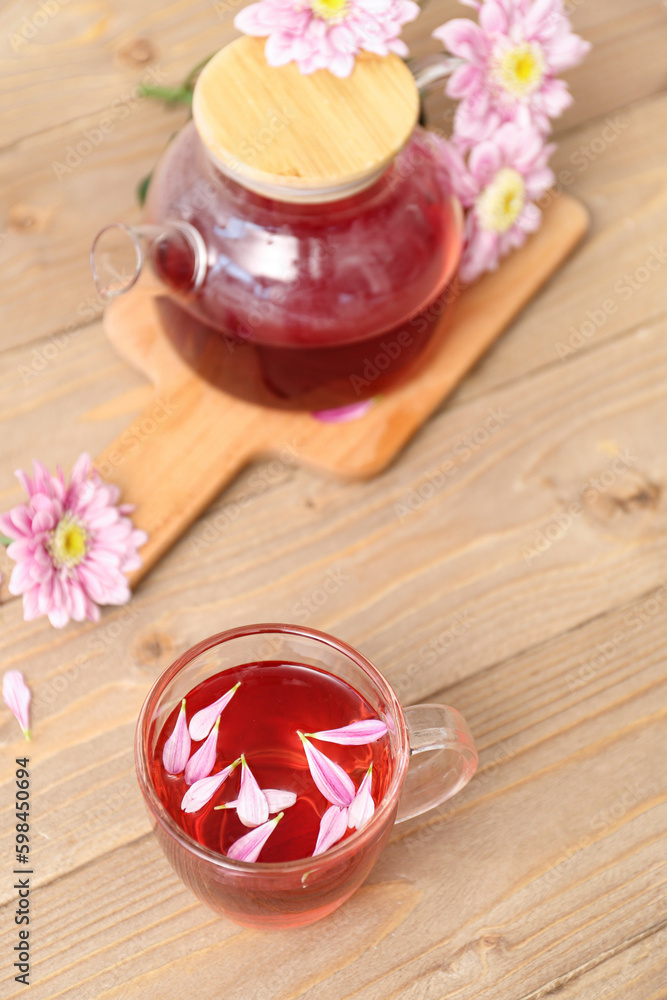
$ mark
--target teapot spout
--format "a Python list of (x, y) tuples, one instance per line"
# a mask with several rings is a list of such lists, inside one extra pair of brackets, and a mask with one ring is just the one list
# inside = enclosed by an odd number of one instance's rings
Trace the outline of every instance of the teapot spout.
[(102, 299), (109, 300), (130, 290), (136, 283), (147, 262), (160, 283), (170, 294), (191, 295), (198, 291), (206, 277), (207, 265), (206, 247), (200, 232), (187, 222), (175, 221), (159, 225), (149, 224), (132, 227), (122, 223), (113, 223), (102, 229), (96, 236), (91, 249), (90, 262), (97, 291)]

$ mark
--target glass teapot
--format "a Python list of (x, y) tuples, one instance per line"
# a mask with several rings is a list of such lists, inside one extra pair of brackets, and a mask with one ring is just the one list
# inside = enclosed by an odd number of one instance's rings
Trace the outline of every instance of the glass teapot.
[(269, 67), (264, 57), (264, 40), (243, 36), (220, 51), (202, 71), (193, 96), (193, 119), (166, 148), (150, 183), (143, 225), (133, 228), (117, 222), (100, 231), (92, 248), (91, 263), (99, 293), (108, 299), (134, 286), (146, 261), (158, 280), (158, 307), (165, 334), (193, 369), (223, 390), (258, 404), (282, 408), (319, 410), (350, 405), (380, 394), (427, 362), (447, 325), (443, 319), (460, 255), (463, 216), (453, 195), (439, 139), (418, 126), (419, 90), (447, 74), (441, 57), (426, 59), (412, 71), (398, 56), (361, 55), (350, 78), (340, 79), (325, 71), (303, 76), (295, 65)]

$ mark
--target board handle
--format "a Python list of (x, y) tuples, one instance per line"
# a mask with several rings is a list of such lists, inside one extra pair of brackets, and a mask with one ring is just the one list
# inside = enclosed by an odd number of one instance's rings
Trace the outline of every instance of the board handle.
[(121, 501), (135, 506), (132, 518), (135, 527), (148, 533), (148, 541), (140, 549), (142, 567), (128, 574), (130, 585), (135, 586), (211, 503), (256, 453), (250, 428), (254, 414), (242, 403), (229, 405), (224, 423), (211, 418), (216, 408), (210, 392), (192, 378), (155, 397), (152, 401), (121, 435), (100, 454), (94, 464), (103, 479), (112, 482), (121, 489)]

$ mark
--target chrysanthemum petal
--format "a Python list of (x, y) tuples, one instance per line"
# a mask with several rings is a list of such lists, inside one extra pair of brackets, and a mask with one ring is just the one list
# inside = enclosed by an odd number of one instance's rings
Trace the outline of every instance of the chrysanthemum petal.
[(57, 608), (53, 607), (46, 612), (50, 623), (55, 628), (63, 628), (69, 623), (70, 617), (66, 609), (64, 608)]
[(234, 19), (234, 27), (238, 30), (249, 35), (262, 37), (268, 33), (263, 3), (252, 3), (237, 13)]
[(315, 848), (313, 852), (313, 858), (323, 853), (336, 843), (345, 835), (348, 825), (348, 808), (335, 805), (331, 805), (322, 816)]
[(17, 670), (10, 670), (3, 675), (2, 696), (5, 703), (17, 720), (26, 739), (30, 740), (29, 710), (31, 698), (31, 693), (21, 672)]
[(387, 725), (379, 719), (371, 718), (366, 720), (354, 722), (341, 728), (333, 729), (306, 734), (309, 738), (341, 745), (363, 745), (377, 741), (387, 733)]
[(484, 32), (488, 34), (499, 33), (506, 33), (509, 27), (507, 17), (505, 12), (500, 5), (492, 0), (487, 0), (480, 9), (479, 20), (480, 26)]
[(217, 754), (217, 742), (220, 718), (218, 717), (214, 726), (206, 740), (188, 761), (185, 767), (184, 777), (186, 784), (191, 785), (205, 777), (209, 776), (215, 765)]
[(314, 782), (329, 803), (340, 806), (348, 806), (353, 800), (355, 793), (354, 784), (341, 766), (327, 757), (315, 747), (310, 742), (303, 734), (298, 733), (303, 744), (310, 772)]
[(373, 815), (375, 810), (375, 804), (371, 794), (372, 778), (372, 764), (371, 764), (348, 811), (348, 824), (350, 828), (354, 828), (360, 830), (367, 824)]
[(181, 804), (182, 811), (188, 813), (194, 813), (207, 804), (216, 792), (224, 783), (236, 766), (236, 761), (218, 773), (199, 779), (190, 786), (183, 797)]
[(463, 18), (454, 18), (433, 32), (434, 37), (442, 41), (444, 45), (452, 54), (473, 62), (484, 57), (486, 50), (483, 35), (479, 27), (473, 21)]
[(281, 812), (274, 818), (255, 828), (232, 844), (227, 853), (227, 857), (237, 861), (250, 862), (256, 862), (264, 846), (285, 813)]
[(228, 704), (240, 686), (239, 682), (217, 700), (199, 711), (191, 718), (189, 725), (189, 731), (191, 739), (195, 741), (199, 741), (205, 739), (210, 732), (217, 718)]
[(23, 595), (23, 606), (24, 620), (30, 621), (40, 617), (39, 604), (38, 600), (39, 592), (39, 587), (37, 586), (26, 591)]
[(237, 806), (237, 814), (242, 824), (248, 827), (256, 827), (268, 821), (270, 811), (268, 802), (245, 759), (243, 754), (241, 760), (242, 771)]
[(183, 772), (190, 756), (191, 740), (188, 730), (186, 715), (186, 699), (183, 699), (172, 733), (163, 746), (163, 765), (168, 773), (174, 775)]
[[(269, 815), (273, 815), (293, 806), (297, 800), (297, 796), (294, 792), (275, 789), (261, 789), (267, 801), (269, 808)], [(217, 810), (238, 809), (238, 799), (236, 799), (219, 805), (214, 808)]]
[(13, 568), (8, 587), (10, 593), (16, 596), (20, 596), (26, 590), (34, 585), (35, 581), (32, 575), (30, 563), (17, 563)]
[(261, 789), (267, 801), (270, 815), (277, 813), (293, 806), (297, 800), (297, 796), (295, 792), (276, 789)]

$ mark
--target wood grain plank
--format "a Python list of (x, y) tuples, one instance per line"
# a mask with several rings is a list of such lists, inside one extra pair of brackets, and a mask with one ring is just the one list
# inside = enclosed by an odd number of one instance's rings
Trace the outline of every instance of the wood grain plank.
[(520, 1000), (538, 1000), (558, 990), (562, 1000), (570, 1000), (587, 995), (601, 1000), (659, 1000), (664, 994), (664, 972), (667, 961), (667, 930), (664, 926), (653, 932), (642, 933), (597, 958), (587, 965), (568, 974), (558, 981), (548, 984), (542, 989), (520, 998)]
[(6, 3), (0, 15), (0, 68), (7, 83), (0, 97), (0, 125), (3, 148), (58, 126), (117, 110), (117, 120), (121, 120), (121, 108), (134, 106), (137, 85), (143, 81), (164, 84), (179, 83), (196, 63), (231, 40), (237, 34), (231, 26), (233, 3), (222, 18), (218, 12), (225, 5), (203, 0), (168, 0), (164, 3), (134, 3), (130, 0), (105, 0), (101, 3), (59, 4), (57, 12), (35, 17), (37, 8), (25, 0)]
[[(660, 429), (665, 425), (664, 385), (667, 363), (663, 323), (586, 353), (571, 363), (524, 379), (519, 392), (512, 386), (438, 415), (420, 433), (398, 463), (370, 483), (339, 484), (296, 469), (290, 453), (248, 471), (232, 492), (184, 537), (139, 593), (140, 606), (159, 606), (162, 621), (177, 613), (189, 624), (176, 630), (176, 644), (247, 620), (295, 620), (360, 638), (368, 655), (382, 663), (392, 681), (400, 675), (401, 664), (409, 663), (422, 693), (435, 690), (443, 669), (439, 652), (455, 639), (456, 656), (447, 656), (447, 676), (453, 680), (567, 629), (664, 579), (666, 461)], [(29, 641), (48, 642), (50, 626), (35, 624)], [(17, 611), (7, 605), (6, 618), (18, 628)], [(98, 427), (92, 425), (89, 438), (94, 444)]]
[[(119, 723), (113, 705), (133, 702), (134, 692), (120, 677), (109, 710), (88, 723), (78, 753), (91, 764), (84, 802), (60, 785), (61, 810), (69, 803), (70, 839), (53, 827), (45, 781), (40, 789), (38, 830), (57, 839), (69, 859), (61, 872), (47, 872), (49, 842), (39, 849), (39, 901), (34, 932), (40, 946), (32, 990), (36, 1000), (60, 996), (134, 998), (158, 992), (175, 999), (186, 989), (203, 1000), (224, 994), (226, 1000), (308, 998), (370, 1000), (378, 997), (437, 1000), (456, 995), (457, 1000), (519, 1000), (587, 966), (595, 968), (610, 951), (667, 920), (663, 841), (667, 799), (667, 774), (657, 764), (666, 750), (664, 649), (667, 632), (667, 589), (663, 588), (550, 642), (436, 693), (465, 711), (481, 746), (480, 772), (459, 799), (397, 829), (368, 884), (331, 919), (299, 931), (261, 935), (215, 919), (180, 886), (147, 831), (147, 818), (128, 804), (138, 798), (131, 773), (121, 774), (115, 798), (95, 745), (129, 758), (129, 731)], [(62, 724), (82, 720), (91, 701), (54, 712), (61, 725), (40, 734), (40, 777), (61, 773), (73, 740)], [(594, 653), (621, 632), (626, 636), (582, 683), (576, 683), (583, 653)], [(111, 828), (105, 851), (85, 862), (86, 841), (98, 838), (105, 823)], [(0, 921), (0, 945), (6, 953), (10, 934), (6, 903)], [(601, 1000), (582, 975), (580, 997)], [(107, 668), (100, 662), (89, 670), (100, 678)], [(129, 820), (109, 817), (127, 811)]]

